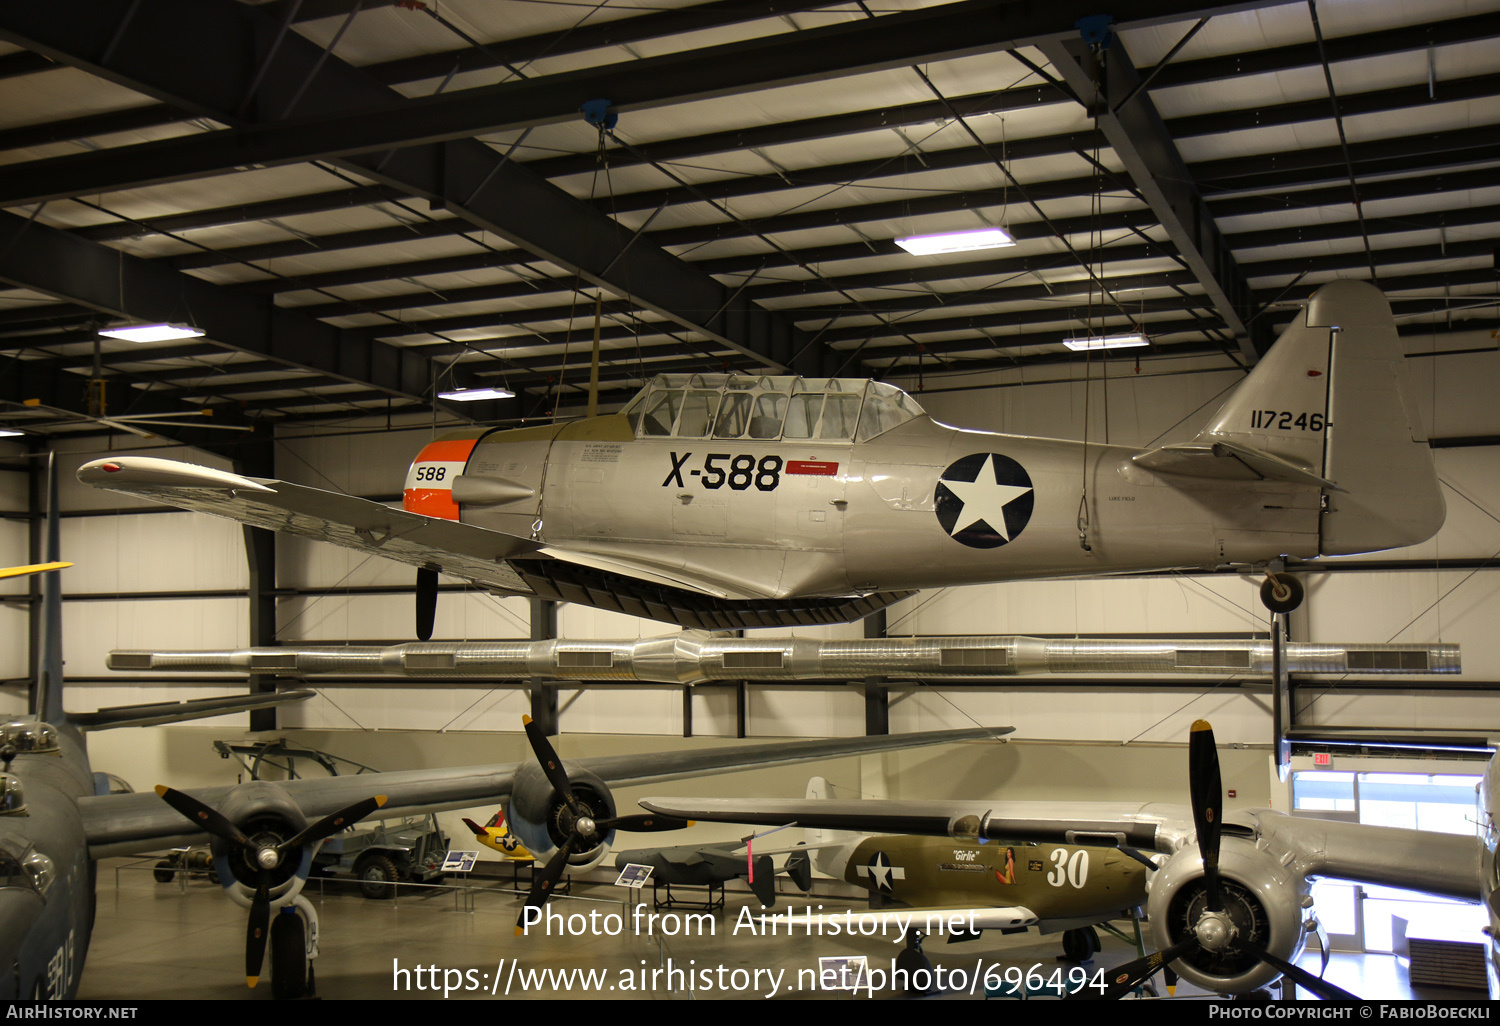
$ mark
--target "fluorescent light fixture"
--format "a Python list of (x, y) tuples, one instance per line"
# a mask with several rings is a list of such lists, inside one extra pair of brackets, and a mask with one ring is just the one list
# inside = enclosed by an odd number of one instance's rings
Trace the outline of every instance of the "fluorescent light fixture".
[(439, 398), (448, 400), (464, 402), (491, 399), (502, 399), (514, 397), (513, 393), (502, 388), (482, 387), (455, 390), (439, 393)]
[(155, 342), (203, 336), (205, 332), (190, 326), (179, 324), (160, 323), (145, 325), (136, 325), (99, 330), (98, 335), (139, 343)]
[(1016, 243), (1003, 228), (994, 227), (977, 229), (908, 237), (894, 240), (898, 246), (915, 255), (929, 255), (1008, 247)]
[(12, 437), (24, 435), (24, 432), (17, 430), (0, 428), (0, 437)]
[(1102, 337), (1084, 337), (1065, 339), (1062, 343), (1071, 350), (1077, 351), (1146, 346), (1150, 344), (1148, 339), (1140, 334), (1125, 335)]

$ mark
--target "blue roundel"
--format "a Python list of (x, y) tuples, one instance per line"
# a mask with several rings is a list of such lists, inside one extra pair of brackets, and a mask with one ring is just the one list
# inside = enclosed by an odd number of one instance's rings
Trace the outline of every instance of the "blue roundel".
[(1034, 490), (1030, 477), (1020, 464), (1006, 456), (995, 453), (977, 453), (958, 459), (944, 471), (935, 490), (936, 513), (940, 524), (949, 536), (966, 545), (978, 548), (996, 548), (1014, 540), (1026, 527), (1034, 509)]

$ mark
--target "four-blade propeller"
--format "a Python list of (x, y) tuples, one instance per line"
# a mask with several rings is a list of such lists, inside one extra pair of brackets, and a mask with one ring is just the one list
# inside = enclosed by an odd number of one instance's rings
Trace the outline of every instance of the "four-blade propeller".
[(280, 840), (267, 836), (248, 837), (234, 822), (199, 800), (183, 792), (159, 785), (155, 790), (163, 800), (203, 830), (235, 846), (243, 854), (245, 865), (255, 873), (255, 891), (248, 920), (246, 946), (246, 984), (253, 988), (258, 981), (266, 950), (271, 912), (270, 897), (273, 871), (282, 866), (286, 856), (308, 845), (316, 844), (365, 817), (387, 803), (386, 795), (365, 799), (309, 825), (290, 839)]
[(1359, 1000), (1354, 995), (1265, 950), (1251, 938), (1239, 938), (1240, 929), (1225, 909), (1219, 869), (1223, 791), (1215, 739), (1209, 722), (1198, 719), (1191, 728), (1189, 751), (1189, 784), (1197, 844), (1203, 865), (1204, 902), (1196, 921), (1190, 925), (1184, 938), (1170, 947), (1124, 964), (1110, 971), (1102, 993), (1085, 988), (1074, 997), (1117, 999), (1145, 983), (1153, 974), (1175, 960), (1199, 950), (1217, 951), (1237, 942), (1252, 955), (1265, 962), (1321, 998), (1337, 1000)]
[(650, 814), (641, 814), (595, 819), (587, 808), (578, 802), (563, 764), (541, 729), (529, 716), (524, 716), (523, 725), (531, 746), (552, 789), (564, 802), (567, 814), (562, 820), (569, 834), (550, 858), (540, 874), (535, 876), (517, 921), (516, 936), (524, 934), (527, 909), (542, 907), (567, 868), (569, 857), (577, 851), (586, 851), (600, 843), (612, 829), (630, 832), (656, 832), (681, 829), (691, 824), (689, 820)]

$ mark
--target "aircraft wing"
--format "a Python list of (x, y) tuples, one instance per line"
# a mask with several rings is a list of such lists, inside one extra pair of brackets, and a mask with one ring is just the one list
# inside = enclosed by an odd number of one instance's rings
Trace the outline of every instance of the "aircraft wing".
[(78, 470), (79, 480), (94, 486), (142, 497), (170, 506), (216, 515), (254, 526), (326, 542), (419, 566), (438, 564), (445, 573), (497, 590), (529, 595), (533, 591), (504, 560), (536, 552), (537, 544), (525, 539), (440, 518), (430, 517), (357, 497), (273, 479), (250, 478), (215, 469), (150, 457), (124, 456), (92, 461)]
[[(988, 738), (1007, 732), (1013, 728), (970, 728), (954, 730), (762, 744), (720, 746), (693, 751), (639, 754), (564, 760), (569, 769), (589, 770), (610, 785), (621, 786), (773, 765)], [(518, 763), (485, 766), (386, 772), (277, 782), (310, 820), (328, 815), (375, 794), (389, 797), (380, 818), (393, 818), (419, 812), (442, 811), (481, 806), (510, 795)], [(182, 815), (151, 792), (81, 798), (79, 803), (91, 856), (96, 859), (205, 842), (207, 834), (193, 834)], [(210, 807), (219, 808), (237, 785), (187, 791)]]
[(318, 693), (310, 688), (291, 691), (122, 706), (106, 707), (90, 713), (67, 713), (69, 722), (85, 730), (98, 730), (130, 726), (148, 726), (216, 716), (277, 706), (309, 699)]
[(70, 567), (74, 564), (67, 562), (51, 562), (49, 563), (37, 564), (0, 568), (0, 579), (30, 575)]
[[(696, 820), (772, 825), (792, 823), (809, 828), (1046, 843), (1057, 842), (1098, 846), (1126, 846), (1171, 855), (1193, 839), (1195, 831), (1190, 807), (1166, 804), (1122, 805), (1117, 803), (840, 800), (806, 799), (771, 801), (720, 799), (650, 798), (639, 803), (652, 812)], [(1322, 820), (1263, 809), (1225, 814), (1224, 837), (1244, 837), (1288, 856), (1290, 865), (1303, 876), (1336, 878), (1475, 901), (1482, 895), (1482, 845), (1477, 837)]]

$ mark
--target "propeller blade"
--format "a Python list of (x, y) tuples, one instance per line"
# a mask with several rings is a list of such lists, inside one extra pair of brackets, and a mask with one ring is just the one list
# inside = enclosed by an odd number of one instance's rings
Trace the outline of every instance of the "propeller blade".
[(1315, 917), (1313, 921), (1321, 955), (1321, 966), (1318, 974), (1320, 978), (1326, 975), (1326, 971), (1330, 960), (1331, 952), (1328, 934), (1320, 919)]
[(568, 838), (549, 860), (540, 876), (534, 876), (533, 883), (523, 905), (522, 911), (517, 921), (516, 936), (522, 936), (525, 931), (525, 911), (530, 907), (541, 908), (550, 896), (552, 890), (567, 868), (569, 856), (573, 853), (579, 836), (575, 834)]
[(572, 813), (576, 816), (584, 814), (573, 795), (570, 781), (562, 764), (551, 744), (530, 716), (523, 716), (523, 726), (533, 750), (549, 782), (553, 788), (563, 799)]
[(1197, 945), (1197, 939), (1191, 935), (1164, 951), (1150, 954), (1106, 972), (1107, 985), (1101, 993), (1087, 986), (1067, 997), (1074, 999), (1087, 999), (1109, 1000), (1118, 999), (1143, 984), (1156, 972)]
[(247, 836), (229, 819), (199, 800), (187, 794), (159, 784), (155, 789), (157, 794), (172, 807), (196, 825), (211, 834), (239, 845), (249, 847), (251, 843)]
[(1218, 758), (1212, 728), (1206, 720), (1197, 720), (1191, 727), (1189, 779), (1192, 806), (1199, 848), (1203, 863), (1207, 911), (1223, 911), (1219, 875), (1219, 863), (1223, 794)]
[(1359, 997), (1316, 976), (1296, 965), (1284, 960), (1262, 948), (1251, 946), (1250, 950), (1262, 960), (1271, 965), (1298, 984), (1324, 1000), (1360, 1001)]
[(387, 796), (380, 795), (357, 802), (314, 823), (289, 840), (278, 845), (277, 851), (283, 853), (306, 844), (318, 842), (362, 819), (386, 804)]
[(269, 871), (262, 870), (249, 914), (246, 944), (246, 971), (247, 987), (254, 988), (258, 981), (263, 964), (267, 945), (270, 919)]
[(600, 830), (612, 828), (628, 832), (658, 832), (682, 829), (692, 825), (693, 821), (673, 817), (658, 815), (639, 814), (623, 816), (596, 822), (596, 827)]
[(437, 569), (424, 566), (417, 569), (416, 588), (416, 636), (420, 641), (430, 641), (434, 629), (439, 576)]

